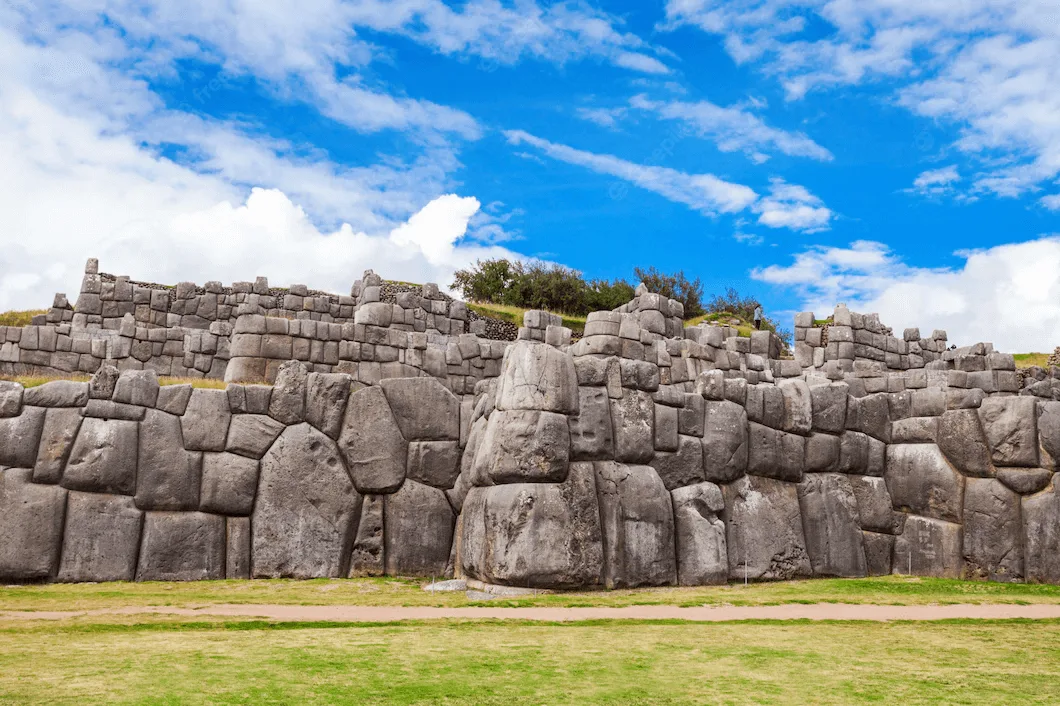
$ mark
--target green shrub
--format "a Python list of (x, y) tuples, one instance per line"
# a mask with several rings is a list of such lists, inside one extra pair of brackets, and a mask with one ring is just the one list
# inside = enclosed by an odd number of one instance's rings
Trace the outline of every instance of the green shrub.
[(661, 294), (671, 299), (681, 301), (684, 307), (684, 318), (688, 319), (697, 317), (705, 313), (701, 301), (703, 289), (700, 278), (690, 281), (681, 270), (671, 274), (662, 273), (652, 266), (645, 269), (635, 266), (634, 273), (638, 280), (646, 285), (649, 291)]

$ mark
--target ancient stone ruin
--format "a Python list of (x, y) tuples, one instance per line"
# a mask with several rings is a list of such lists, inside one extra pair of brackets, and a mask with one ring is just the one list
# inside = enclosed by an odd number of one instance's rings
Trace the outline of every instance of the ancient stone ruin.
[[(105, 275), (90, 261), (76, 306), (59, 294), (52, 309), (32, 326), (0, 328), (0, 374), (85, 374), (91, 381), (58, 380), (34, 387), (0, 381), (0, 579), (7, 581), (183, 580), (257, 577), (460, 576), (486, 584), (546, 589), (716, 583), (809, 577), (901, 574), (1060, 583), (1060, 503), (1055, 472), (1060, 443), (1060, 371), (1017, 372), (1012, 358), (983, 343), (954, 349), (940, 330), (923, 339), (915, 328), (896, 338), (877, 318), (838, 307), (824, 324), (808, 312), (795, 319), (794, 357), (766, 330), (741, 338), (733, 328), (683, 325), (681, 304), (641, 288), (623, 308), (591, 314), (580, 341), (551, 313), (529, 311), (517, 332), (476, 316), (433, 286), (395, 286), (368, 272), (347, 297), (257, 283), (158, 286)], [(225, 379), (225, 390), (159, 383), (158, 375)]]

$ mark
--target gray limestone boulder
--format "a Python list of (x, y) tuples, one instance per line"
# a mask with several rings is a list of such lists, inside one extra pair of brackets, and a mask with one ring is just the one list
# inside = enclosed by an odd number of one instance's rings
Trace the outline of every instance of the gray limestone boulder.
[(0, 469), (0, 581), (35, 581), (53, 578), (57, 572), (63, 531), (67, 491), (51, 485), (38, 485), (31, 482), (32, 471), (28, 469)]
[(1023, 558), (1023, 532), (1020, 496), (995, 479), (970, 478), (966, 480), (963, 513), (963, 554), (967, 570), (972, 577), (1006, 582), (1022, 581), (1024, 573)]
[(154, 370), (149, 369), (145, 370), (129, 370), (122, 372), (116, 382), (112, 398), (114, 402), (153, 408), (156, 403), (159, 392), (159, 385), (157, 374)]
[(991, 454), (978, 412), (972, 408), (962, 410), (950, 410), (943, 413), (939, 419), (938, 436), (938, 446), (954, 466), (965, 475), (975, 477), (990, 477), (995, 473), (991, 461)]
[(156, 402), (156, 409), (180, 416), (184, 414), (190, 401), (194, 389), (191, 384), (180, 384), (178, 385), (164, 385), (160, 387), (158, 398)]
[(21, 415), (13, 417), (0, 418), (0, 466), (27, 468), (33, 468), (38, 452), (38, 447), (43, 429), (47, 410), (39, 407), (22, 407)]
[(723, 488), (726, 506), (723, 516), (727, 529), (727, 543), (730, 580), (784, 580), (812, 575), (812, 569), (806, 549), (796, 485), (774, 479), (748, 475)]
[(444, 387), (438, 379), (433, 377), (395, 378), (382, 380), (380, 384), (403, 436), (407, 440), (458, 440), (460, 436), (460, 401), (454, 394)]
[(911, 515), (905, 521), (904, 530), (895, 540), (893, 555), (893, 572), (897, 574), (946, 578), (960, 578), (963, 569), (962, 552), (962, 526), (958, 524), (928, 517)]
[(144, 519), (143, 532), (136, 575), (137, 581), (184, 581), (220, 579), (225, 577), (226, 526), (224, 517), (200, 512), (147, 512)]
[(840, 437), (832, 434), (813, 432), (806, 438), (805, 447), (805, 472), (829, 472), (838, 470), (840, 455)]
[(102, 364), (93, 375), (89, 384), (90, 399), (111, 400), (113, 396), (121, 372), (114, 366), (109, 364)]
[(615, 460), (625, 463), (648, 463), (654, 454), (654, 403), (649, 393), (630, 389), (625, 389), (622, 399), (609, 399), (615, 444)]
[(566, 416), (554, 413), (526, 410), (497, 410), (490, 416), (484, 439), (478, 453), (485, 456), (490, 481), (494, 484), (526, 482), (561, 482), (566, 478), (569, 464), (570, 438)]
[(225, 450), (237, 454), (255, 459), (260, 459), (286, 427), (281, 423), (270, 417), (262, 414), (241, 414), (233, 416), (228, 432)]
[(257, 498), (252, 517), (252, 576), (257, 577), (291, 577), (296, 578), (337, 577), (344, 574), (361, 505), (361, 497), (354, 488), (334, 441), (307, 424), (299, 424), (285, 430), (262, 459)]
[(384, 524), (385, 560), (386, 574), (397, 576), (445, 576), (452, 546), (455, 519), (455, 515), (443, 491), (423, 484), (410, 479), (395, 493), (385, 497)]
[(146, 510), (193, 510), (198, 508), (201, 477), (201, 454), (186, 452), (183, 445), (180, 418), (151, 408), (140, 425), (139, 435), (135, 501), (138, 508)]
[(656, 451), (677, 451), (679, 442), (678, 408), (655, 403), (654, 424), (654, 447)]
[(836, 470), (843, 473), (858, 474), (869, 474), (869, 446), (870, 438), (861, 432), (847, 431), (839, 436), (839, 458)]
[(62, 486), (72, 490), (129, 495), (133, 495), (136, 491), (138, 448), (138, 422), (84, 418), (70, 453), (61, 481)]
[(94, 493), (69, 492), (61, 558), (57, 581), (69, 582), (110, 581), (130, 581), (134, 579), (140, 541), (143, 513), (134, 506), (132, 498)]
[(571, 459), (576, 461), (593, 460), (605, 460), (614, 457), (614, 439), (609, 402), (606, 387), (579, 387), (579, 413), (569, 418)]
[(5, 418), (16, 417), (21, 413), (24, 388), (22, 384), (10, 381), (0, 381), (0, 418)]
[(806, 547), (814, 575), (838, 577), (862, 577), (867, 575), (867, 566), (856, 498), (850, 480), (846, 475), (835, 473), (818, 473), (808, 475), (796, 486)]
[(1043, 468), (997, 468), (996, 473), (997, 479), (1011, 490), (1021, 495), (1032, 495), (1044, 489), (1052, 479), (1053, 472)]
[(462, 567), (468, 575), (489, 583), (536, 588), (580, 588), (598, 585), (602, 582), (603, 562), (602, 538), (595, 486), (593, 463), (572, 463), (567, 480), (559, 484), (511, 484), (485, 489), (475, 489), (468, 495), (462, 520)]
[(185, 448), (190, 451), (224, 451), (232, 417), (226, 391), (222, 389), (194, 389), (184, 413), (180, 421)]
[(82, 421), (79, 408), (54, 408), (48, 410), (46, 415), (35, 464), (33, 468), (33, 483), (57, 483), (61, 480), (62, 474)]
[(251, 534), (249, 517), (227, 517), (226, 522), (225, 575), (226, 579), (251, 579)]
[(346, 404), (350, 393), (352, 378), (345, 373), (311, 373), (307, 376), (306, 389), (306, 421), (333, 439), (337, 439), (341, 429)]
[(385, 572), (384, 549), (384, 505), (386, 496), (378, 495), (366, 495), (363, 500), (361, 512), (351, 554), (348, 577), (373, 576), (382, 576)]
[(783, 431), (804, 435), (809, 434), (813, 421), (812, 395), (809, 387), (805, 380), (798, 378), (781, 380), (777, 385), (783, 395), (784, 409), (781, 427)]
[(414, 441), (409, 443), (408, 454), (407, 478), (444, 490), (451, 489), (455, 484), (460, 472), (461, 453), (458, 440), (441, 440), (439, 441)]
[(946, 460), (937, 446), (932, 444), (897, 444), (888, 447), (885, 480), (894, 508), (952, 523), (961, 521), (964, 479)]
[(1000, 466), (1035, 467), (1039, 466), (1038, 449), (1037, 403), (1034, 397), (1020, 396), (1022, 397), (992, 397), (984, 400), (978, 411), (991, 451), (992, 462)]
[[(1060, 401), (1038, 400), (1038, 424), (1039, 440), (1041, 448), (1054, 463), (1060, 462)], [(1045, 465), (1045, 459), (1041, 462)]]
[(890, 534), (884, 534), (868, 531), (863, 531), (863, 540), (868, 576), (884, 576), (892, 574), (892, 559), (895, 540), (895, 536)]
[(720, 487), (714, 484), (705, 482), (671, 490), (674, 516), (678, 584), (686, 586), (724, 584), (728, 581), (729, 569), (726, 545), (726, 528), (719, 516), (726, 506)]
[(890, 413), (889, 396), (885, 393), (878, 393), (859, 398), (849, 398), (847, 413), (847, 429), (861, 432), (886, 443), (890, 441)]
[(350, 395), (338, 444), (345, 459), (358, 492), (365, 494), (383, 494), (395, 492), (405, 479), (408, 444), (402, 435), (382, 389), (376, 386), (358, 390)]
[(258, 461), (253, 459), (231, 453), (214, 453), (208, 452), (203, 455), (201, 488), (199, 509), (204, 512), (235, 516), (247, 516), (252, 511), (258, 483)]
[(748, 425), (749, 449), (748, 474), (796, 482), (802, 479), (805, 466), (805, 439), (801, 436), (780, 431), (751, 421)]
[(896, 530), (896, 519), (891, 500), (884, 478), (859, 475), (848, 475), (857, 505), (861, 529), (878, 533), (893, 534)]
[(746, 473), (748, 468), (749, 449), (747, 412), (744, 407), (730, 401), (705, 401), (702, 443), (705, 479), (719, 484), (731, 482)]
[(1055, 474), (1052, 483), (1044, 490), (1034, 495), (1022, 498), (1023, 536), (1026, 581), (1036, 583), (1060, 583), (1060, 495)]
[(279, 367), (270, 399), (268, 415), (286, 425), (293, 425), (304, 421), (306, 410), (306, 392), (308, 373), (304, 365), (297, 361), (292, 360), (284, 363)]
[(897, 420), (892, 423), (892, 443), (936, 443), (938, 439), (939, 417), (909, 417), (904, 419)]
[(597, 497), (600, 509), (604, 562), (604, 583), (609, 588), (649, 585), (673, 585), (677, 579), (673, 510), (670, 495), (655, 470), (648, 466), (630, 466), (608, 461), (594, 462)]
[(521, 340), (508, 347), (505, 353), (503, 369), (498, 383), (496, 405), (498, 410), (538, 410), (575, 415), (578, 411), (578, 386), (576, 370), (571, 356), (553, 347), (543, 343)]
[(671, 452), (657, 451), (649, 464), (656, 470), (665, 487), (669, 490), (702, 483), (705, 479), (704, 470), (704, 455), (701, 439), (693, 436), (679, 435), (677, 451)]
[(85, 382), (78, 382), (70, 380), (55, 380), (25, 390), (23, 404), (28, 406), (49, 407), (53, 408), (64, 407), (81, 407), (88, 403), (89, 395), (89, 384)]

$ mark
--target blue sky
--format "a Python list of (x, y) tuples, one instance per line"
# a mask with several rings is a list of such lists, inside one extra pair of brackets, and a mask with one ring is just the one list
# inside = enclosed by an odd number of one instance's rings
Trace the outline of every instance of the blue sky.
[(171, 3), (124, 0), (13, 1), (0, 6), (0, 156), (8, 166), (0, 183), (0, 309), (47, 306), (54, 291), (75, 292), (84, 258), (98, 255), (105, 270), (163, 281), (249, 278), (262, 273), (278, 284), (297, 282), (342, 291), (369, 266), (389, 278), (450, 283), (453, 271), (481, 257), (528, 257), (560, 262), (593, 277), (630, 277), (634, 266), (652, 265), (701, 277), (708, 294), (730, 286), (758, 295), (778, 317), (809, 307), (823, 315), (837, 301), (880, 314), (893, 327), (947, 328), (957, 343), (988, 339), (1009, 350), (1051, 350), (1060, 340), (1060, 5), (1053, 0), (798, 0), (591, 2), (401, 0)]

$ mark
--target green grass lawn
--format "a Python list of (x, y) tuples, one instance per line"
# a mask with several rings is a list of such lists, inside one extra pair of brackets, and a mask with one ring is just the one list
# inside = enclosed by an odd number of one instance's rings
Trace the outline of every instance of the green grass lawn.
[(1050, 354), (1046, 353), (1027, 353), (1023, 354), (1013, 354), (1017, 368), (1027, 368), (1033, 366), (1037, 366), (1047, 368)]
[(0, 312), (0, 326), (12, 326), (21, 327), (31, 325), (32, 319), (35, 315), (47, 314), (47, 309), (37, 310), (15, 311)]
[[(483, 316), (513, 323), (519, 326), (523, 326), (523, 316), (528, 309), (507, 305), (488, 303), (467, 303), (468, 308)], [(586, 321), (586, 317), (555, 312), (551, 312), (560, 316), (564, 326), (579, 334), (583, 333)]]
[[(72, 584), (50, 584), (0, 587), (0, 610), (35, 611), (82, 610), (136, 606), (165, 606), (188, 607), (215, 604), (256, 604), (400, 606), (476, 606), (464, 593), (431, 593), (421, 590), (424, 581), (383, 577), (351, 579), (221, 581)], [(1060, 603), (1060, 586), (1037, 584), (1009, 584), (914, 577), (891, 576), (865, 579), (823, 579), (706, 587), (641, 589), (558, 593), (514, 598), (498, 598), (488, 602), (492, 606), (605, 606), (660, 605), (694, 606), (731, 604), (740, 606), (822, 602), (905, 605), (974, 603)]]
[[(83, 382), (91, 380), (91, 376), (75, 373), (63, 376), (29, 375), (9, 376), (0, 374), (0, 380), (20, 382), (26, 388), (34, 387), (59, 379), (79, 381)], [(196, 388), (224, 389), (227, 384), (223, 380), (161, 376), (159, 380), (160, 385), (190, 384)]]
[(336, 704), (667, 704), (690, 703), (761, 704), (793, 703), (840, 704), (858, 703), (921, 704), (1056, 703), (1060, 698), (1060, 621), (953, 621), (928, 623), (808, 622), (756, 622), (705, 624), (623, 621), (562, 624), (484, 621), (435, 621), (381, 625), (281, 624), (245, 621), (221, 623), (75, 625), (37, 622), (30, 626), (0, 627), (0, 703), (107, 704)]

